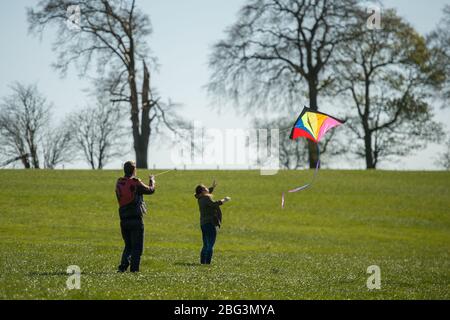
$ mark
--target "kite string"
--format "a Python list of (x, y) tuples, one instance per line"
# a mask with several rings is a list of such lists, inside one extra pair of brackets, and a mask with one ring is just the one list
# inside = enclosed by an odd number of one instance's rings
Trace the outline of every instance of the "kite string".
[(171, 171), (173, 171), (173, 169), (169, 169), (171, 170), (167, 170), (163, 172), (159, 173), (153, 176), (156, 177), (160, 175), (162, 175)]
[(291, 193), (297, 192), (307, 188), (311, 186), (315, 179), (319, 168), (320, 162), (320, 154), (318, 144), (317, 145), (318, 155), (318, 159), (316, 165), (312, 180), (308, 183), (300, 187), (288, 191)]
[[(292, 193), (300, 191), (306, 189), (311, 186), (314, 181), (318, 171), (320, 164), (320, 152), (319, 145), (317, 142), (317, 149), (318, 157), (314, 173), (312, 180), (308, 183), (302, 186), (288, 191), (290, 193)], [(282, 196), (282, 201), (281, 205), (283, 209), (284, 208), (285, 200), (285, 194), (283, 191)]]

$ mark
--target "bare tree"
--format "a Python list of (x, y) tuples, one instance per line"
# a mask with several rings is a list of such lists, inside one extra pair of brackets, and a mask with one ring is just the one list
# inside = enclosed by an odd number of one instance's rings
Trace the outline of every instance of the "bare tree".
[[(344, 101), (351, 101), (353, 112), (347, 126), (352, 130), (356, 143), (348, 144), (355, 153), (365, 159), (367, 169), (375, 169), (380, 161), (393, 156), (405, 156), (414, 150), (425, 146), (429, 142), (439, 138), (441, 126), (433, 120), (432, 110), (427, 101), (431, 88), (437, 87), (442, 79), (439, 71), (432, 65), (425, 39), (421, 36), (392, 10), (385, 10), (383, 14), (383, 28), (379, 30), (368, 30), (359, 34), (361, 27), (353, 31), (360, 35), (352, 42), (341, 43), (335, 61), (336, 71), (340, 76), (340, 92), (345, 94)], [(366, 13), (362, 11), (359, 15), (362, 26), (366, 20)]]
[[(357, 8), (358, 0), (249, 0), (241, 10), (237, 21), (226, 32), (227, 38), (215, 44), (209, 63), (212, 73), (208, 86), (208, 91), (216, 97), (230, 98), (238, 105), (244, 106), (249, 110), (262, 107), (274, 111), (295, 105), (307, 94), (309, 98), (309, 107), (318, 110), (318, 97), (339, 75), (330, 72), (329, 63), (337, 44), (348, 39), (347, 27), (355, 23), (352, 12)], [(317, 159), (317, 155), (314, 143), (309, 142), (309, 166), (314, 169)]]
[(12, 94), (4, 98), (0, 108), (0, 140), (5, 150), (5, 155), (20, 160), (25, 168), (34, 168), (38, 169), (40, 167), (38, 146), (43, 133), (49, 122), (51, 105), (46, 99), (38, 90), (36, 85), (24, 85), (20, 83), (15, 83), (11, 86)]
[[(172, 130), (169, 114), (172, 112), (172, 104), (162, 104), (160, 98), (156, 96), (150, 85), (150, 72), (147, 66), (150, 62), (155, 65), (155, 59), (149, 56), (149, 51), (146, 40), (152, 31), (149, 17), (136, 7), (136, 1), (114, 0), (101, 0), (97, 1), (83, 0), (74, 1), (58, 0), (41, 0), (35, 9), (28, 8), (28, 19), (31, 32), (42, 34), (46, 26), (54, 25), (58, 27), (58, 36), (53, 46), (58, 54), (58, 59), (54, 66), (64, 74), (70, 64), (75, 64), (82, 75), (90, 69), (92, 59), (97, 61), (97, 70), (102, 83), (100, 87), (111, 95), (113, 102), (121, 102), (129, 107), (132, 125), (133, 144), (136, 156), (136, 163), (139, 168), (148, 168), (148, 147), (152, 129), (161, 124)], [(66, 25), (68, 21), (67, 10), (71, 5), (80, 7), (81, 17), (77, 30), (71, 30)]]
[(72, 125), (71, 130), (74, 135), (75, 142), (87, 162), (92, 169), (102, 169), (112, 157), (119, 155), (123, 148), (120, 144), (125, 133), (122, 127), (121, 122), (122, 117), (121, 110), (116, 106), (107, 101), (98, 100), (97, 105), (88, 107), (70, 116)]
[(74, 149), (72, 143), (74, 138), (71, 127), (67, 122), (63, 122), (60, 126), (55, 129), (47, 131), (44, 136), (42, 144), (44, 164), (45, 168), (50, 169), (55, 169), (56, 166), (63, 163), (70, 163), (73, 159), (73, 153)]

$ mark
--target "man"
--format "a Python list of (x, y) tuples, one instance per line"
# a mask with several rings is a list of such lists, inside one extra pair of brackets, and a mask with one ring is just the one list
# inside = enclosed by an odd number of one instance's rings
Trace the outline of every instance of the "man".
[(150, 175), (149, 180), (149, 187), (136, 177), (136, 165), (134, 161), (127, 161), (123, 167), (125, 176), (117, 180), (116, 187), (116, 194), (119, 204), (119, 211), (121, 231), (125, 245), (120, 264), (118, 268), (118, 272), (125, 272), (130, 265), (130, 272), (139, 272), (140, 259), (143, 251), (144, 233), (144, 229), (143, 216), (146, 212), (146, 206), (142, 196), (145, 194), (153, 194), (155, 191), (155, 181), (154, 176)]
[(222, 220), (222, 212), (220, 208), (221, 205), (231, 200), (229, 196), (217, 201), (214, 201), (212, 195), (213, 191), (217, 185), (214, 180), (212, 187), (208, 188), (203, 185), (198, 185), (195, 190), (195, 197), (198, 201), (200, 216), (200, 225), (202, 233), (203, 246), (200, 255), (200, 264), (211, 264), (212, 257), (217, 235), (217, 229), (220, 228)]

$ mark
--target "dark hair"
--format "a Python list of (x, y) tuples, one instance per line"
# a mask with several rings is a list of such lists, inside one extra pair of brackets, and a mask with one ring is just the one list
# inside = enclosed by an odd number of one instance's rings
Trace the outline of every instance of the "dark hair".
[(195, 196), (197, 196), (201, 194), (206, 188), (204, 185), (198, 185), (195, 189)]
[(136, 167), (136, 165), (134, 161), (128, 161), (126, 162), (125, 162), (123, 167), (125, 175), (125, 176), (129, 176), (133, 175), (133, 173)]

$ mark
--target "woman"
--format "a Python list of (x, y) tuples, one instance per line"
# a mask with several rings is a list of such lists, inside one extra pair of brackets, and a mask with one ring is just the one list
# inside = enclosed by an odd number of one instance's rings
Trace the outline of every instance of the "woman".
[(198, 185), (195, 190), (195, 198), (197, 198), (200, 212), (200, 222), (202, 233), (203, 243), (203, 247), (201, 251), (201, 256), (200, 260), (201, 264), (210, 264), (213, 253), (213, 249), (216, 239), (218, 227), (220, 229), (222, 218), (222, 213), (219, 207), (224, 203), (230, 201), (230, 197), (226, 197), (222, 200), (214, 201), (212, 197), (212, 192), (217, 185), (214, 180), (212, 187), (208, 188), (203, 185)]

